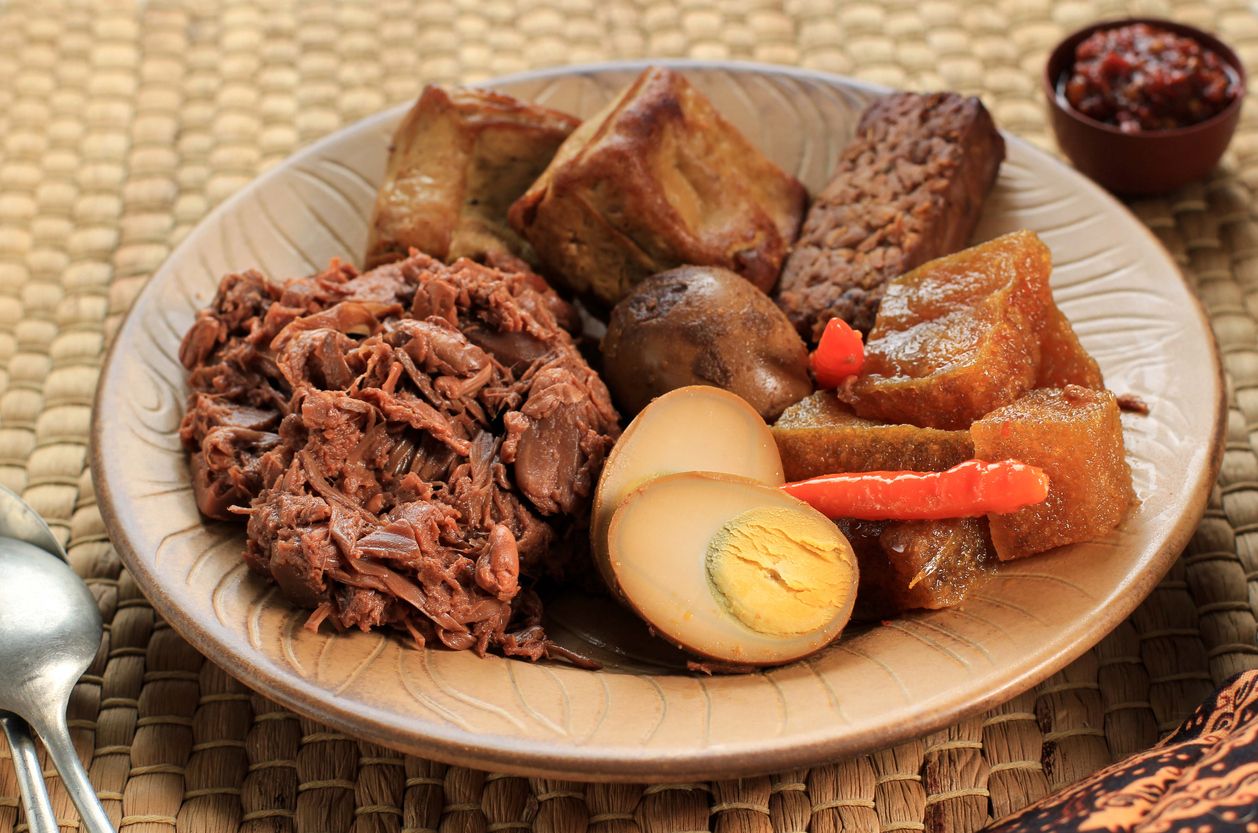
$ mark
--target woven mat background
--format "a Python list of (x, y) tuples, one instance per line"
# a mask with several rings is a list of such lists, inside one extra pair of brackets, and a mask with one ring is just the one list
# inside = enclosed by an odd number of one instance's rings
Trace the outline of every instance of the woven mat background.
[[(530, 0), (364, 0), (354, 3), (229, 0), (77, 3), (0, 2), (0, 481), (23, 494), (48, 520), (99, 597), (107, 628), (99, 658), (76, 690), (70, 717), (76, 743), (113, 822), (130, 833), (305, 831), (488, 833), (517, 830), (605, 833), (972, 830), (1153, 741), (1224, 678), (1258, 663), (1254, 624), (1258, 600), (1258, 222), (1251, 203), (1258, 184), (1258, 101), (1251, 101), (1225, 167), (1211, 182), (1133, 207), (1178, 258), (1210, 312), (1232, 385), (1227, 454), (1208, 513), (1186, 554), (1144, 605), (1096, 648), (1045, 684), (991, 712), (897, 748), (808, 770), (733, 782), (648, 787), (595, 785), (496, 776), (405, 757), (325, 730), (253, 694), (188, 647), (148, 606), (112, 550), (95, 503), (85, 451), (92, 394), (104, 347), (132, 298), (177, 242), (211, 207), (299, 146), (349, 122), (416, 95), (426, 81), (468, 81), (542, 65), (651, 55), (749, 59), (816, 67), (896, 86), (982, 93), (1001, 125), (1050, 148), (1037, 83), (1046, 51), (1064, 32), (1097, 18), (1138, 12), (1171, 16), (1217, 31), (1258, 71), (1258, 18), (1246, 0), (1141, 2), (906, 0)], [(0, 757), (0, 831), (23, 830), (11, 763)], [(77, 828), (76, 814), (51, 771), (53, 799), (65, 830)]]

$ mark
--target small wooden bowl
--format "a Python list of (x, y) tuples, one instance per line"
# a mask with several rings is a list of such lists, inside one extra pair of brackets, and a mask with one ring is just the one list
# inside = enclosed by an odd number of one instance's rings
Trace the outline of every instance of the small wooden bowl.
[[(1042, 79), (1050, 118), (1059, 146), (1077, 169), (1107, 189), (1120, 194), (1145, 195), (1164, 193), (1207, 176), (1217, 166), (1238, 124), (1246, 83), (1245, 69), (1234, 51), (1215, 37), (1190, 25), (1154, 18), (1131, 18), (1101, 22), (1081, 29), (1061, 41), (1049, 56)], [(1058, 92), (1058, 81), (1072, 69), (1076, 47), (1093, 33), (1137, 23), (1149, 24), (1192, 39), (1216, 53), (1236, 73), (1237, 91), (1235, 98), (1223, 111), (1200, 123), (1180, 128), (1127, 133), (1077, 112)]]

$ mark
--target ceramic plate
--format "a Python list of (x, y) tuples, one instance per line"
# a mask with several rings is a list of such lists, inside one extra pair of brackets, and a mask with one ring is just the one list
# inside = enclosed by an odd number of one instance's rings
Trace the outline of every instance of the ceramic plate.
[[(979, 240), (1024, 227), (1037, 231), (1053, 250), (1055, 295), (1116, 392), (1139, 395), (1151, 407), (1148, 417), (1124, 415), (1127, 445), (1141, 506), (1117, 533), (1102, 541), (1011, 564), (961, 608), (910, 616), (846, 635), (838, 644), (809, 659), (762, 673), (710, 678), (688, 674), (629, 617), (615, 614), (606, 599), (561, 598), (549, 607), (552, 635), (603, 660), (600, 672), (413, 647), (390, 635), (304, 631), (305, 616), (243, 566), (241, 527), (200, 519), (176, 431), (187, 392), (176, 352), (181, 337), (225, 273), (256, 266), (277, 279), (310, 273), (336, 257), (359, 262), (391, 132), (405, 110), (400, 107), (353, 125), (295, 155), (221, 206), (189, 235), (137, 299), (105, 362), (95, 409), (93, 468), (103, 514), (123, 560), (155, 607), (189, 642), (247, 684), (297, 711), (357, 736), (423, 756), (493, 770), (594, 779), (649, 781), (726, 777), (809, 765), (911, 738), (1008, 699), (1066, 665), (1126, 617), (1166, 571), (1200, 520), (1221, 454), (1222, 382), (1213, 339), (1197, 303), (1165, 249), (1119, 203), (1062, 164), (1014, 137), (977, 235)], [(880, 90), (836, 77), (768, 66), (690, 63), (678, 65), (752, 141), (814, 191), (822, 187), (864, 104)], [(489, 82), (488, 86), (583, 116), (591, 114), (638, 73), (641, 63), (551, 70)]]

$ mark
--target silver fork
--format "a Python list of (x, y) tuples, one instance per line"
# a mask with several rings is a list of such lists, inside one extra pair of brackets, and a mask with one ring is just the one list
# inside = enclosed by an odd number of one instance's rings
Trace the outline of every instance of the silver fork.
[(19, 717), (9, 712), (0, 711), (0, 725), (8, 741), (19, 788), (22, 796), (22, 806), (30, 833), (57, 833), (58, 827), (43, 777), (32, 733), (27, 723)]

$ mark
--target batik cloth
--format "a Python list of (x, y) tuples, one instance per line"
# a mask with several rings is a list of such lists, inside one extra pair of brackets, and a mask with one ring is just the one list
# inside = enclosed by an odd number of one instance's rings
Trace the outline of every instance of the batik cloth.
[(1194, 833), (1258, 833), (1258, 669), (1235, 675), (1181, 725), (1152, 749), (1117, 763), (990, 826), (985, 833), (1069, 833), (1091, 831), (1102, 833), (1177, 833), (1184, 830)]

